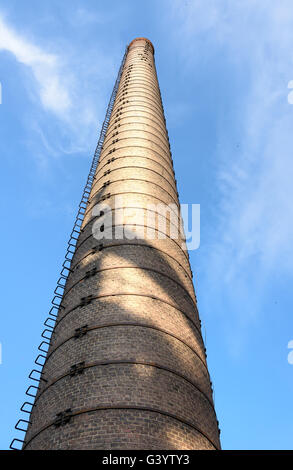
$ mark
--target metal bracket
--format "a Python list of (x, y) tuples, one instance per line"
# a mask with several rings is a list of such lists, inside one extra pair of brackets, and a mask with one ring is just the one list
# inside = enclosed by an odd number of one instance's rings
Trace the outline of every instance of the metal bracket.
[(92, 248), (91, 253), (93, 254), (97, 252), (102, 251), (103, 247), (103, 244), (101, 244)]
[[(29, 402), (24, 402), (21, 407), (21, 410), (22, 412), (30, 414), (32, 410), (33, 406), (33, 403)], [(26, 404), (27, 405), (31, 407), (29, 410), (24, 408), (26, 408)]]
[(71, 366), (70, 369), (70, 376), (72, 377), (78, 374), (82, 374), (85, 368), (85, 361), (78, 363)]
[(76, 339), (81, 337), (85, 335), (86, 335), (86, 334), (88, 330), (88, 325), (85, 325), (79, 328), (75, 329), (75, 333), (74, 336)]
[[(28, 425), (32, 423), (31, 422), (27, 420), (21, 419), (19, 420), (18, 421), (15, 426), (15, 429), (23, 432), (26, 432), (27, 430)], [(21, 423), (23, 423), (27, 424), (27, 426), (24, 430), (22, 427), (19, 427), (20, 422)]]
[(71, 419), (72, 415), (72, 413), (71, 408), (69, 408), (57, 414), (55, 419), (54, 424), (57, 427), (66, 425)]
[(85, 279), (87, 279), (96, 275), (98, 271), (96, 267), (94, 267), (94, 268), (86, 272), (85, 277)]
[[(30, 372), (29, 377), (30, 379), (36, 381), (36, 382), (40, 382), (41, 380), (45, 382), (49, 382), (44, 378), (42, 376), (42, 372), (38, 370), (34, 369)], [(34, 374), (39, 374), (39, 376), (35, 377)]]
[(80, 307), (83, 307), (90, 304), (91, 303), (93, 299), (93, 295), (88, 295), (90, 296), (82, 297), (81, 300)]
[(21, 447), (21, 448), (14, 447), (14, 443), (17, 442), (23, 443), (22, 444), (22, 445), (26, 442), (23, 440), (14, 438), (12, 442), (11, 443), (9, 448), (12, 450), (21, 450), (22, 446)]
[(110, 198), (111, 194), (109, 193), (107, 194), (102, 196), (99, 200), (99, 201), (103, 201)]

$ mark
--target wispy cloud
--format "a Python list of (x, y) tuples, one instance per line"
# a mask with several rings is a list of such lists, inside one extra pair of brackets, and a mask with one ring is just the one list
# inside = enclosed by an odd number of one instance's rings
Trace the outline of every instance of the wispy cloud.
[[(241, 315), (248, 295), (250, 299), (247, 320), (259, 311), (271, 278), (276, 273), (293, 274), (293, 209), (292, 205), (293, 191), (292, 126), (293, 107), (287, 103), (288, 83), (293, 77), (293, 58), (292, 53), (293, 35), (292, 24), (293, 16), (292, 3), (286, 0), (278, 2), (253, 0), (229, 2), (214, 0), (184, 2), (184, 8), (179, 9), (179, 2), (174, 2), (173, 7), (177, 14), (176, 40), (189, 58), (185, 65), (189, 67), (204, 56), (208, 61), (208, 56), (228, 59), (233, 68), (244, 71), (245, 76), (236, 76), (240, 83), (236, 90), (242, 89), (242, 97), (235, 96), (235, 88), (226, 96), (234, 106), (231, 121), (224, 120), (219, 129), (218, 174), (218, 203), (214, 211), (217, 222), (210, 237), (210, 248), (204, 265), (209, 274), (209, 282), (214, 281), (230, 298), (242, 305)], [(235, 149), (235, 134), (239, 140), (239, 148)], [(199, 50), (202, 41), (207, 46)]]
[[(57, 39), (53, 44), (48, 34), (46, 47), (43, 38), (41, 47), (39, 38), (30, 34), (29, 38), (23, 33), (11, 25), (0, 12), (0, 51), (6, 51), (13, 54), (19, 65), (24, 66), (29, 73), (24, 74), (24, 81), (29, 95), (33, 100), (30, 109), (26, 111), (25, 121), (30, 130), (27, 136), (27, 140), (42, 167), (46, 168), (49, 158), (58, 155), (86, 152), (94, 149), (97, 129), (105, 111), (105, 90), (108, 86), (109, 76), (113, 81), (115, 64), (104, 55), (97, 41), (95, 51), (88, 47), (85, 54), (83, 47), (78, 44), (73, 48), (70, 37), (67, 42), (62, 39), (62, 51)], [(83, 22), (99, 21), (99, 15), (93, 16), (84, 9), (80, 9), (74, 12)], [(57, 49), (53, 51), (55, 42)]]
[(63, 82), (62, 77), (62, 72), (57, 55), (47, 53), (31, 42), (19, 34), (10, 26), (5, 22), (4, 18), (0, 16), (0, 50), (4, 50), (13, 54), (18, 62), (30, 68), (36, 81), (40, 98), (43, 106), (48, 109), (60, 115), (68, 111), (71, 105), (71, 98), (66, 86)]

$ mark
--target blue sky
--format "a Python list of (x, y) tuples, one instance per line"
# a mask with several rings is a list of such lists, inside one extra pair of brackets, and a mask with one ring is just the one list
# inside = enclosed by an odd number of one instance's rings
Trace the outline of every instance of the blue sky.
[(157, 68), (170, 138), (181, 203), (201, 204), (201, 246), (190, 254), (204, 335), (206, 339), (210, 372), (214, 383), (216, 409), (220, 423), (223, 449), (292, 449), (293, 397), (293, 366), (288, 361), (288, 344), (293, 338), (292, 312), (293, 250), (293, 170), (292, 151), (293, 107), (288, 101), (288, 84), (293, 78), (293, 9), (291, 0), (274, 0), (135, 1), (53, 0), (49, 2), (10, 0), (9, 4), (0, 0), (0, 81), (3, 89), (0, 116), (2, 247), (2, 308), (0, 334), (2, 349), (0, 411), (1, 415), (0, 448), (5, 450), (16, 433), (14, 429), (28, 384), (27, 376), (33, 365), (41, 333), (65, 251), (66, 245), (115, 78), (126, 45), (136, 36), (146, 36), (155, 44)]

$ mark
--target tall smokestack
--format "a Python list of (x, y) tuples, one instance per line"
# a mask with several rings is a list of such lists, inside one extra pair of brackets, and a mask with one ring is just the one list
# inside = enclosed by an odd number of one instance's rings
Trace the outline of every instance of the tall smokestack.
[[(57, 319), (46, 356), (35, 400), (31, 412), (22, 449), (220, 449), (219, 433), (192, 277), (184, 236), (171, 237), (171, 229), (182, 223), (168, 136), (154, 61), (154, 47), (148, 39), (136, 38), (129, 45), (114, 95), (110, 120), (105, 121), (105, 136), (85, 207), (82, 224), (62, 294)], [(161, 228), (164, 217), (156, 213), (156, 207), (166, 208), (166, 227)]]

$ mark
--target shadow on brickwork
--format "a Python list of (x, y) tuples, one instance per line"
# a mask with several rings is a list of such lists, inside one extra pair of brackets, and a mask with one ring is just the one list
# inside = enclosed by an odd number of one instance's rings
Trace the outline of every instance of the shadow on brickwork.
[[(155, 242), (146, 240), (129, 240), (132, 232), (125, 227), (125, 240), (97, 240), (92, 236), (82, 234), (72, 261), (73, 270), (68, 279), (57, 323), (55, 327), (43, 372), (43, 379), (36, 398), (26, 439), (28, 449), (171, 449), (215, 448), (219, 446), (217, 423), (214, 411), (209, 376), (206, 366), (205, 349), (202, 341), (190, 274), (187, 263), (183, 266), (168, 251), (174, 241), (169, 240), (157, 250)], [(105, 193), (104, 188), (97, 196), (97, 202)]]

